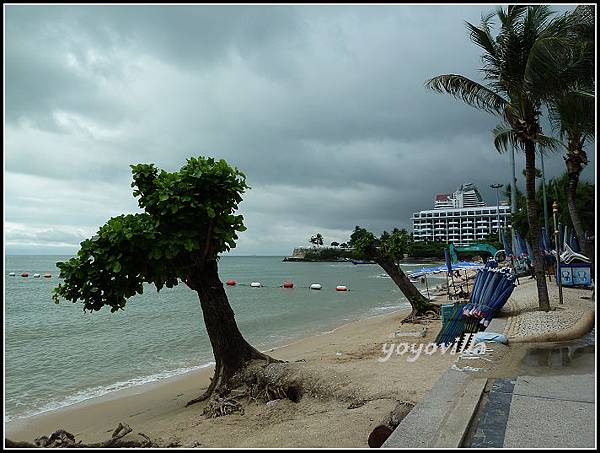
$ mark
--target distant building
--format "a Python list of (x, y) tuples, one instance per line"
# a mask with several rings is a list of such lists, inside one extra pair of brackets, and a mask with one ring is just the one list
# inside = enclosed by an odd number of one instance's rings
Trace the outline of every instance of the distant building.
[(471, 183), (465, 183), (452, 194), (436, 194), (434, 202), (434, 208), (437, 209), (458, 208), (482, 206), (486, 206), (477, 188)]
[(451, 194), (436, 194), (434, 200), (434, 209), (421, 211), (413, 214), (413, 236), (416, 241), (440, 241), (461, 246), (480, 241), (490, 235), (497, 234), (499, 228), (509, 227), (510, 206), (503, 203), (498, 206), (487, 206), (476, 187), (470, 183), (464, 183), (458, 190)]

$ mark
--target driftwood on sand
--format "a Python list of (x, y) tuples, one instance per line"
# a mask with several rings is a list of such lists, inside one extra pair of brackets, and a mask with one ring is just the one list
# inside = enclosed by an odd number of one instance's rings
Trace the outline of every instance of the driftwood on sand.
[(33, 443), (21, 441), (13, 441), (9, 439), (5, 439), (5, 447), (10, 448), (120, 448), (143, 447), (160, 447), (157, 441), (151, 439), (146, 435), (142, 433), (137, 433), (137, 435), (127, 436), (133, 432), (131, 427), (126, 424), (120, 423), (113, 432), (111, 438), (106, 441), (86, 444), (76, 440), (74, 435), (62, 429), (58, 429), (49, 436), (43, 436), (35, 439)]
[(411, 410), (414, 406), (414, 404), (410, 402), (402, 401), (391, 411), (387, 415), (373, 430), (369, 436), (368, 441), (369, 448), (380, 448), (383, 444), (404, 418)]

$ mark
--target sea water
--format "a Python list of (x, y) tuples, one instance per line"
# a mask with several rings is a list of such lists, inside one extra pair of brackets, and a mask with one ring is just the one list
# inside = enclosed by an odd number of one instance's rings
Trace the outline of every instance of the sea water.
[[(211, 365), (213, 358), (197, 295), (184, 284), (157, 292), (154, 286), (146, 285), (143, 294), (130, 298), (124, 310), (112, 314), (106, 307), (98, 312), (83, 313), (82, 305), (64, 301), (57, 305), (51, 301), (52, 289), (60, 283), (55, 263), (70, 258), (65, 256), (6, 256), (5, 261), (5, 419), (10, 420), (38, 414), (121, 389), (169, 377)], [(240, 330), (250, 343), (262, 350), (326, 331), (347, 322), (409, 307), (401, 292), (379, 266), (320, 262), (282, 262), (282, 257), (240, 257), (224, 256), (219, 262), (219, 274), (223, 281), (234, 279), (239, 284), (225, 287)], [(406, 264), (401, 267), (408, 273), (423, 266)], [(285, 289), (280, 286), (287, 280), (294, 282), (294, 289)], [(350, 291), (336, 292), (337, 285), (346, 285)], [(428, 282), (430, 287), (442, 281), (434, 276)], [(307, 289), (313, 283), (322, 284), (322, 290)], [(261, 282), (262, 288), (250, 288), (250, 282)], [(21, 272), (29, 272), (29, 278), (20, 277)], [(48, 279), (43, 277), (46, 272), (53, 275)], [(41, 278), (33, 278), (34, 273), (42, 274)], [(425, 292), (425, 284), (416, 285)]]

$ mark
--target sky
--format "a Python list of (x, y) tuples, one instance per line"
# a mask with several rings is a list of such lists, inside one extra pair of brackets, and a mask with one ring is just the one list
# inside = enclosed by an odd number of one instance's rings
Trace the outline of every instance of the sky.
[[(289, 255), (296, 246), (308, 246), (310, 236), (321, 232), (326, 243), (347, 241), (356, 224), (378, 233), (395, 227), (412, 229), (411, 213), (432, 208), (435, 194), (452, 192), (465, 182), (474, 182), (489, 205), (496, 202), (492, 183), (508, 184), (510, 177), (509, 156), (495, 151), (491, 132), (498, 118), (426, 89), (423, 82), (437, 75), (456, 72), (480, 81), (481, 52), (468, 38), (464, 20), (478, 25), (482, 14), (494, 10), (495, 6), (390, 6), (225, 6), (43, 6), (5, 5), (4, 202), (6, 254), (71, 254), (111, 216), (140, 211), (132, 194), (129, 164), (152, 163), (171, 172), (180, 168), (188, 157), (201, 155), (224, 159), (245, 173), (250, 188), (239, 207), (247, 227), (231, 255)], [(560, 154), (545, 157), (546, 178), (561, 174), (565, 166)], [(524, 156), (517, 154), (517, 180), (522, 191)], [(583, 179), (595, 182), (594, 161), (583, 171)]]

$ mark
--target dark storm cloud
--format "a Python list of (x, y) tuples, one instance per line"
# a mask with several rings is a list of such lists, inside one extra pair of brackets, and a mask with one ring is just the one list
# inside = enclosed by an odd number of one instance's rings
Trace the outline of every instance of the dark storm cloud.
[[(428, 78), (443, 73), (461, 73), (478, 80), (481, 63), (479, 49), (468, 40), (463, 20), (478, 23), (482, 13), (493, 7), (449, 6), (145, 6), (8, 6), (6, 10), (6, 220), (11, 228), (7, 245), (40, 244), (63, 233), (62, 245), (72, 243), (73, 236), (90, 234), (109, 216), (138, 209), (130, 188), (129, 163), (152, 162), (168, 170), (177, 170), (190, 155), (206, 154), (225, 159), (245, 172), (251, 187), (241, 207), (249, 228), (240, 239), (238, 253), (286, 253), (318, 230), (330, 240), (344, 241), (356, 223), (379, 231), (397, 226), (410, 228), (412, 212), (431, 207), (435, 192), (450, 192), (466, 181), (477, 184), (488, 202), (493, 203), (496, 195), (487, 185), (509, 181), (508, 157), (494, 151), (490, 131), (498, 121), (493, 117), (465, 106), (454, 99), (427, 91), (423, 85)], [(551, 176), (561, 172), (564, 164), (559, 156), (548, 157), (545, 168)]]

